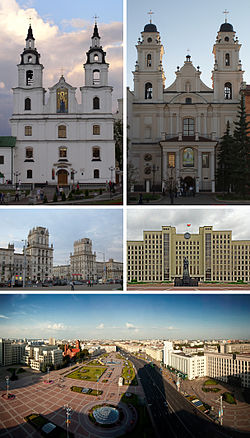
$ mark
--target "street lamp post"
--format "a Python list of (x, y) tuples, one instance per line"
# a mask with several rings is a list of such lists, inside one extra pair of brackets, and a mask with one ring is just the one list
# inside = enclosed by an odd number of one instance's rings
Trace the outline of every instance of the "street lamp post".
[(9, 397), (9, 376), (7, 376), (5, 377), (6, 381), (6, 390), (7, 400)]
[(18, 186), (18, 176), (22, 175), (21, 174), (20, 172), (16, 171), (14, 174), (16, 181), (16, 190)]
[(66, 424), (67, 434), (67, 438), (69, 438), (69, 426), (71, 422), (71, 415), (72, 409), (68, 404), (64, 406), (64, 408), (66, 412)]
[(107, 276), (106, 269), (105, 256), (105, 252), (97, 251), (97, 253), (99, 253), (103, 255), (103, 275), (104, 283), (106, 282)]
[(51, 368), (47, 367), (47, 377), (48, 375), (47, 380), (48, 378), (47, 382), (49, 385), (50, 381), (50, 369)]
[(159, 166), (157, 166), (154, 164), (152, 165), (153, 181), (153, 196), (155, 193), (155, 173), (159, 170)]

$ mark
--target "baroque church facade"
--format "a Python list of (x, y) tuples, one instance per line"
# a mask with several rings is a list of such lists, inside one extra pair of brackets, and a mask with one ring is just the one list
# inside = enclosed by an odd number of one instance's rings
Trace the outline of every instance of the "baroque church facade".
[(215, 191), (216, 163), (216, 156), (218, 149), (218, 142), (225, 132), (228, 120), (232, 131), (237, 117), (243, 73), (239, 54), (241, 46), (232, 25), (226, 21), (220, 26), (213, 49), (214, 61), (214, 67), (212, 73), (212, 89), (202, 82), (200, 68), (193, 65), (190, 55), (187, 55), (183, 66), (177, 68), (175, 81), (165, 89), (165, 77), (162, 61), (164, 50), (157, 27), (150, 19), (150, 23), (146, 24), (136, 46), (137, 52), (137, 59), (134, 73), (134, 91), (129, 91), (128, 96), (129, 155), (128, 162), (132, 164), (136, 172), (134, 189), (140, 191), (179, 189), (181, 186), (190, 187), (197, 191)]
[(115, 144), (113, 135), (112, 94), (112, 87), (108, 85), (108, 75), (109, 65), (106, 61), (106, 53), (101, 46), (98, 26), (95, 22), (91, 43), (84, 66), (85, 76), (85, 85), (80, 87), (81, 97), (80, 104), (76, 98), (76, 88), (67, 83), (63, 75), (56, 84), (49, 88), (49, 96), (45, 102), (45, 95), (46, 91), (43, 86), (43, 66), (40, 62), (40, 55), (35, 46), (35, 41), (31, 25), (29, 26), (26, 43), (18, 69), (18, 86), (13, 89), (13, 114), (10, 121), (12, 138), (16, 139), (13, 162), (14, 173), (22, 183), (43, 183), (65, 185), (75, 182), (84, 183), (103, 183), (115, 179)]

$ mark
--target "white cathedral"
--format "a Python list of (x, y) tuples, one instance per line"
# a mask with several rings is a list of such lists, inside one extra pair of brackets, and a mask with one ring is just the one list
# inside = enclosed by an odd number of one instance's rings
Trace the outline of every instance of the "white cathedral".
[(31, 25), (29, 26), (26, 43), (18, 69), (18, 86), (13, 89), (13, 114), (11, 118), (11, 134), (15, 141), (10, 142), (6, 150), (5, 169), (0, 168), (1, 174), (5, 173), (5, 179), (17, 179), (24, 183), (43, 183), (65, 185), (69, 184), (73, 181), (81, 183), (104, 183), (111, 180), (115, 181), (115, 144), (113, 135), (112, 94), (112, 87), (108, 85), (108, 74), (109, 64), (105, 61), (106, 54), (101, 45), (97, 23), (95, 22), (91, 45), (84, 65), (85, 75), (85, 85), (80, 87), (81, 97), (81, 103), (76, 102), (76, 88), (67, 83), (62, 75), (57, 83), (50, 88), (48, 98), (45, 102), (45, 95), (46, 91), (43, 87), (43, 66), (40, 62), (40, 55), (35, 47), (35, 41)]
[(136, 46), (137, 52), (137, 59), (134, 74), (134, 91), (129, 91), (128, 95), (129, 157), (129, 163), (133, 164), (136, 173), (134, 189), (138, 191), (165, 190), (182, 186), (192, 187), (198, 191), (215, 191), (216, 163), (219, 140), (224, 134), (228, 120), (232, 133), (234, 128), (233, 122), (237, 117), (243, 73), (239, 55), (241, 46), (232, 25), (226, 21), (220, 26), (213, 49), (214, 61), (214, 67), (212, 73), (212, 89), (202, 82), (200, 67), (195, 67), (191, 60), (191, 56), (187, 55), (183, 66), (177, 68), (175, 81), (169, 87), (165, 89), (165, 77), (162, 61), (164, 50), (157, 27), (150, 18), (150, 23), (146, 24)]

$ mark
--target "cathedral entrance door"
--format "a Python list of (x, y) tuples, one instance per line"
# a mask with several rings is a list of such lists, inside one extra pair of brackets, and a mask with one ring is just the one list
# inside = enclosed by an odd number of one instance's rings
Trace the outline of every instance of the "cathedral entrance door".
[(58, 185), (67, 185), (68, 183), (68, 173), (65, 169), (61, 169), (57, 172), (58, 180)]
[(188, 190), (189, 188), (190, 187), (195, 187), (195, 182), (194, 178), (193, 178), (190, 176), (186, 176), (184, 179), (184, 185), (185, 183)]

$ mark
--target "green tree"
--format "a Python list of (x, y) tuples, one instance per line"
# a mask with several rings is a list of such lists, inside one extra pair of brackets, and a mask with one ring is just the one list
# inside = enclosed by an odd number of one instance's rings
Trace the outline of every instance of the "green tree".
[(232, 135), (230, 135), (230, 125), (228, 120), (226, 131), (220, 141), (219, 147), (218, 158), (217, 179), (217, 189), (225, 192), (229, 192), (229, 191), (234, 189), (234, 182), (235, 176), (233, 170), (235, 141)]
[(245, 102), (244, 97), (242, 94), (238, 114), (238, 119), (235, 123), (234, 137), (235, 147), (234, 146), (235, 153), (233, 159), (233, 165), (235, 177), (235, 189), (237, 193), (239, 193), (245, 197), (247, 191), (249, 191), (250, 185), (250, 138), (249, 121), (248, 123), (246, 117)]
[(114, 122), (114, 130), (115, 150), (115, 157), (120, 169), (122, 169), (123, 153), (123, 123), (121, 119), (119, 119)]

